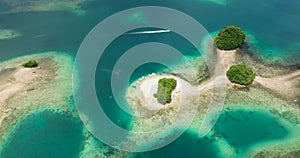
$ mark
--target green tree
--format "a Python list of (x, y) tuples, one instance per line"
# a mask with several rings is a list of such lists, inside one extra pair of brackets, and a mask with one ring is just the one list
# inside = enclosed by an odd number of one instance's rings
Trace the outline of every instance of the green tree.
[(239, 47), (244, 43), (246, 36), (243, 32), (242, 29), (236, 26), (227, 26), (218, 33), (218, 34), (214, 39), (214, 41), (217, 47), (220, 49), (224, 50), (228, 50), (235, 49)]
[(242, 85), (248, 85), (252, 83), (255, 78), (255, 75), (251, 68), (248, 67), (244, 65), (235, 65), (231, 66), (229, 70), (228, 70), (226, 74), (228, 78), (231, 82), (236, 83)]
[(38, 64), (36, 60), (30, 60), (23, 64), (24, 67), (29, 67), (30, 68), (38, 66)]
[(171, 97), (172, 91), (176, 88), (177, 84), (177, 81), (173, 78), (163, 78), (159, 80), (158, 85), (157, 93), (153, 95), (157, 98), (157, 99), (159, 103), (163, 104), (170, 103), (171, 101)]

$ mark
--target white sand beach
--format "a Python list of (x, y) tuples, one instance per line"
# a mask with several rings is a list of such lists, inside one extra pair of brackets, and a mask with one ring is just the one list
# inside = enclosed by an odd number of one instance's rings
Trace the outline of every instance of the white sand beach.
[[(135, 89), (131, 87), (134, 91), (138, 91), (142, 92), (143, 99), (143, 105), (149, 109), (150, 110), (159, 110), (165, 107), (171, 107), (169, 106), (179, 105), (182, 99), (182, 97), (185, 97), (188, 95), (197, 95), (198, 93), (197, 87), (194, 87), (187, 82), (180, 78), (176, 76), (164, 74), (159, 75), (157, 74), (150, 74), (150, 76), (144, 77), (139, 80), (132, 85), (137, 87)], [(175, 89), (172, 92), (172, 99), (171, 103), (164, 105), (160, 104), (154, 96), (154, 95), (157, 91), (158, 85), (158, 81), (163, 78), (173, 78), (177, 81), (177, 85)], [(182, 95), (182, 91), (189, 89), (188, 90), (184, 95), (185, 96)]]
[[(172, 78), (172, 76), (164, 75), (160, 75), (158, 76), (151, 76), (146, 78), (139, 83), (141, 83), (139, 86), (141, 90), (143, 93), (145, 101), (148, 105), (147, 107), (152, 110), (158, 110), (162, 108), (165, 106), (157, 102), (157, 100), (154, 96), (154, 95), (157, 91), (158, 85), (158, 81), (163, 78)], [(177, 81), (177, 85), (175, 89), (173, 90), (172, 95), (172, 103), (174, 103), (176, 99), (174, 98), (177, 98), (181, 96), (181, 90), (182, 86), (181, 81), (179, 78), (173, 78)]]

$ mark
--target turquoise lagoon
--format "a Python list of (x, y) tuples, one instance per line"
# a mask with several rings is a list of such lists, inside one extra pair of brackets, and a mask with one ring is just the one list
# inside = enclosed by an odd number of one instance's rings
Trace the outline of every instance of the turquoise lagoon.
[[(86, 15), (79, 16), (66, 12), (40, 12), (5, 14), (0, 15), (0, 26), (22, 32), (22, 36), (16, 39), (0, 41), (0, 60), (5, 60), (23, 55), (52, 50), (68, 52), (75, 56), (81, 42), (87, 33), (98, 23), (110, 15), (127, 8), (149, 5), (155, 5), (173, 8), (186, 13), (200, 22), (209, 32), (213, 32), (227, 25), (237, 25), (250, 32), (256, 39), (249, 42), (252, 52), (269, 60), (278, 59), (287, 63), (296, 63), (300, 61), (299, 50), (300, 31), (298, 27), (300, 23), (300, 13), (299, 9), (300, 1), (294, 0), (289, 1), (273, 0), (256, 0), (252, 1), (242, 0), (231, 0), (225, 5), (221, 5), (207, 1), (192, 0), (188, 1), (177, 0), (167, 1), (154, 0), (150, 2), (145, 0), (138, 1), (108, 0), (94, 0), (84, 4), (83, 8), (88, 11)], [(3, 157), (17, 157), (22, 154), (28, 157), (37, 157), (46, 153), (43, 157), (60, 157), (54, 154), (63, 154), (68, 151), (70, 157), (78, 157), (83, 137), (81, 131), (83, 127), (81, 123), (64, 115), (49, 112), (34, 114), (30, 117), (19, 121), (17, 129), (4, 144), (2, 152)], [(171, 45), (187, 56), (199, 56), (188, 42), (175, 33), (168, 34), (138, 35), (123, 35), (118, 38), (105, 50), (104, 55), (99, 62), (95, 78), (98, 98), (109, 118), (119, 125), (125, 128), (130, 128), (132, 117), (118, 107), (115, 100), (110, 98), (111, 94), (110, 79), (114, 65), (122, 54), (135, 45), (147, 42), (161, 42)], [(224, 111), (214, 129), (215, 135), (225, 140), (238, 153), (246, 152), (248, 148), (256, 144), (274, 140), (284, 139), (289, 132), (279, 123), (278, 118), (267, 112), (237, 110), (239, 111)], [(223, 157), (218, 145), (213, 138), (197, 138), (192, 132), (187, 132), (177, 140), (164, 148), (155, 151), (137, 154), (137, 157), (157, 157), (157, 155), (163, 155), (176, 157), (201, 155), (205, 157)], [(161, 65), (153, 63), (141, 65), (132, 75), (131, 82), (140, 77), (153, 72), (159, 72), (166, 68)], [(120, 95), (124, 94), (128, 85), (119, 86)], [(182, 155), (181, 149), (186, 148), (186, 153)], [(5, 10), (5, 6), (1, 4), (0, 11)], [(66, 146), (60, 146), (61, 143), (69, 144)], [(193, 147), (185, 148), (188, 144)], [(252, 131), (247, 134), (243, 131)], [(41, 129), (39, 132), (33, 129)], [(33, 144), (28, 147), (28, 143)], [(179, 61), (170, 61), (174, 63)]]
[[(163, 148), (153, 151), (137, 154), (137, 157), (149, 157), (153, 158), (161, 156), (164, 157), (180, 158), (185, 156), (190, 157), (207, 157), (211, 158), (220, 157), (230, 157), (235, 154), (238, 157), (245, 157), (248, 150), (262, 143), (266, 143), (278, 140), (283, 140), (289, 136), (289, 132), (281, 122), (281, 119), (265, 110), (256, 110), (237, 108), (229, 110), (224, 110), (219, 119), (211, 132), (206, 137), (200, 138), (198, 137), (197, 133), (189, 130), (175, 141)], [(220, 144), (220, 139), (228, 145)], [(227, 154), (223, 153), (224, 149)]]
[(83, 128), (81, 121), (65, 114), (48, 111), (38, 112), (27, 117), (19, 122), (16, 126), (13, 132), (13, 136), (10, 136), (8, 142), (1, 148), (4, 148), (2, 152), (0, 153), (0, 157), (7, 158), (15, 158), (19, 157), (30, 158), (49, 157), (64, 158), (71, 158), (78, 157), (84, 138), (82, 130)]
[(226, 141), (236, 152), (239, 156), (243, 157), (247, 150), (256, 145), (260, 143), (265, 143), (276, 140), (284, 139), (289, 135), (289, 131), (280, 123), (281, 119), (272, 114), (267, 112), (263, 110), (257, 110), (245, 109), (239, 108), (241, 109), (233, 109), (223, 112), (220, 117), (214, 128), (214, 134), (220, 137)]
[(145, 157), (145, 158), (166, 157), (178, 158), (187, 157), (193, 157), (197, 156), (198, 157), (217, 158), (221, 156), (222, 156), (222, 154), (217, 144), (211, 139), (204, 137), (206, 138), (199, 138), (198, 135), (190, 131), (187, 131), (182, 135), (175, 141), (168, 145), (169, 146), (154, 151), (142, 153), (137, 154), (136, 158), (141, 158)]
[[(261, 143), (265, 143), (269, 141), (284, 139), (289, 133), (283, 125), (281, 125), (280, 120), (272, 114), (262, 110), (253, 110), (233, 109), (222, 113), (212, 132), (207, 137), (199, 138), (197, 134), (192, 131), (187, 131), (175, 141), (163, 148), (153, 151), (142, 153), (135, 153), (136, 157), (160, 157), (158, 156), (178, 158), (186, 156), (192, 157), (193, 156), (208, 157), (212, 158), (223, 157), (220, 144), (216, 140), (216, 136), (227, 142), (230, 146), (229, 150), (235, 151), (237, 155), (243, 156), (245, 152), (252, 147)], [(45, 157), (77, 157), (79, 154), (82, 147), (82, 143), (84, 138), (82, 130), (83, 126), (81, 122), (77, 119), (71, 118), (65, 114), (48, 111), (45, 111), (30, 115), (25, 119), (20, 121), (15, 129), (14, 133), (9, 140), (4, 146), (0, 156), (9, 158), (18, 157), (28, 157), (32, 158)]]

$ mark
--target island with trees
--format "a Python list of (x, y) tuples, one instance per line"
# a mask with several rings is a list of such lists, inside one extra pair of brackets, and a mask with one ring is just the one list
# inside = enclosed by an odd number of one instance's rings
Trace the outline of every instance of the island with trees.
[[(286, 112), (294, 116), (299, 116), (299, 110), (295, 111), (293, 106), (288, 107), (280, 105), (298, 104), (300, 95), (299, 88), (299, 81), (300, 71), (291, 67), (288, 73), (286, 67), (273, 67), (264, 63), (262, 59), (258, 59), (245, 47), (240, 47), (246, 42), (246, 37), (242, 30), (236, 26), (227, 26), (218, 33), (214, 39), (214, 43), (208, 40), (205, 43), (209, 49), (208, 53), (215, 57), (209, 68), (211, 74), (200, 67), (206, 63), (201, 63), (201, 59), (191, 65), (197, 71), (190, 71), (191, 67), (185, 65), (181, 65), (172, 69), (172, 73), (166, 72), (151, 73), (147, 76), (143, 76), (129, 86), (126, 93), (126, 100), (133, 113), (142, 116), (134, 120), (136, 124), (133, 124), (132, 129), (144, 131), (163, 127), (167, 129), (181, 128), (185, 125), (189, 125), (189, 130), (199, 132), (199, 121), (208, 121), (201, 123), (207, 126), (204, 128), (212, 129), (214, 125), (218, 120), (216, 113), (212, 112), (209, 117), (205, 117), (208, 111), (216, 111), (224, 109), (227, 111), (237, 108), (243, 108), (246, 110), (257, 109), (261, 110), (274, 111), (278, 114), (285, 114), (281, 116), (287, 118)], [(146, 135), (139, 138), (133, 138), (151, 142), (154, 139), (161, 139), (161, 135), (155, 137), (152, 135)], [(216, 99), (221, 106), (216, 106), (210, 107), (211, 99)], [(199, 78), (204, 74), (210, 76), (199, 82)], [(293, 150), (298, 149), (298, 141), (295, 140)], [(189, 119), (193, 114), (195, 122), (190, 124)], [(226, 104), (221, 103), (223, 98)], [(256, 104), (248, 104), (252, 102)]]
[(246, 36), (242, 30), (242, 29), (236, 26), (226, 26), (225, 28), (220, 31), (214, 39), (214, 41), (217, 47), (222, 50), (230, 50), (235, 49), (239, 47), (244, 43)]
[(226, 74), (228, 78), (231, 82), (236, 83), (242, 85), (248, 85), (252, 83), (255, 78), (255, 75), (251, 68), (246, 66), (247, 65), (235, 65), (231, 66), (229, 70), (228, 70)]
[(158, 81), (158, 86), (157, 93), (154, 94), (154, 97), (157, 98), (157, 101), (162, 104), (170, 103), (172, 100), (172, 96), (171, 98), (172, 92), (176, 87), (177, 83), (177, 81), (173, 78), (163, 78)]

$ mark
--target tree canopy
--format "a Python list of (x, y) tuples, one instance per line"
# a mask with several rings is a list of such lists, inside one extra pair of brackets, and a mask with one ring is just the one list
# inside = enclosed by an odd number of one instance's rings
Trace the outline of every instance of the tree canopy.
[(227, 26), (219, 32), (217, 36), (215, 37), (214, 41), (216, 45), (219, 49), (226, 50), (230, 50), (235, 49), (239, 47), (244, 43), (246, 36), (243, 32), (242, 29), (236, 26)]
[(22, 65), (25, 67), (29, 67), (30, 68), (38, 66), (38, 64), (36, 60), (30, 60), (26, 62)]
[(170, 103), (172, 99), (171, 98), (172, 91), (176, 88), (177, 84), (177, 81), (173, 78), (163, 78), (159, 80), (158, 85), (157, 93), (153, 95), (157, 98), (157, 99), (159, 103), (163, 104)]
[(229, 70), (228, 70), (226, 74), (228, 78), (231, 82), (236, 83), (242, 85), (248, 85), (252, 83), (255, 78), (255, 75), (251, 68), (248, 67), (244, 65), (235, 65), (231, 66)]

